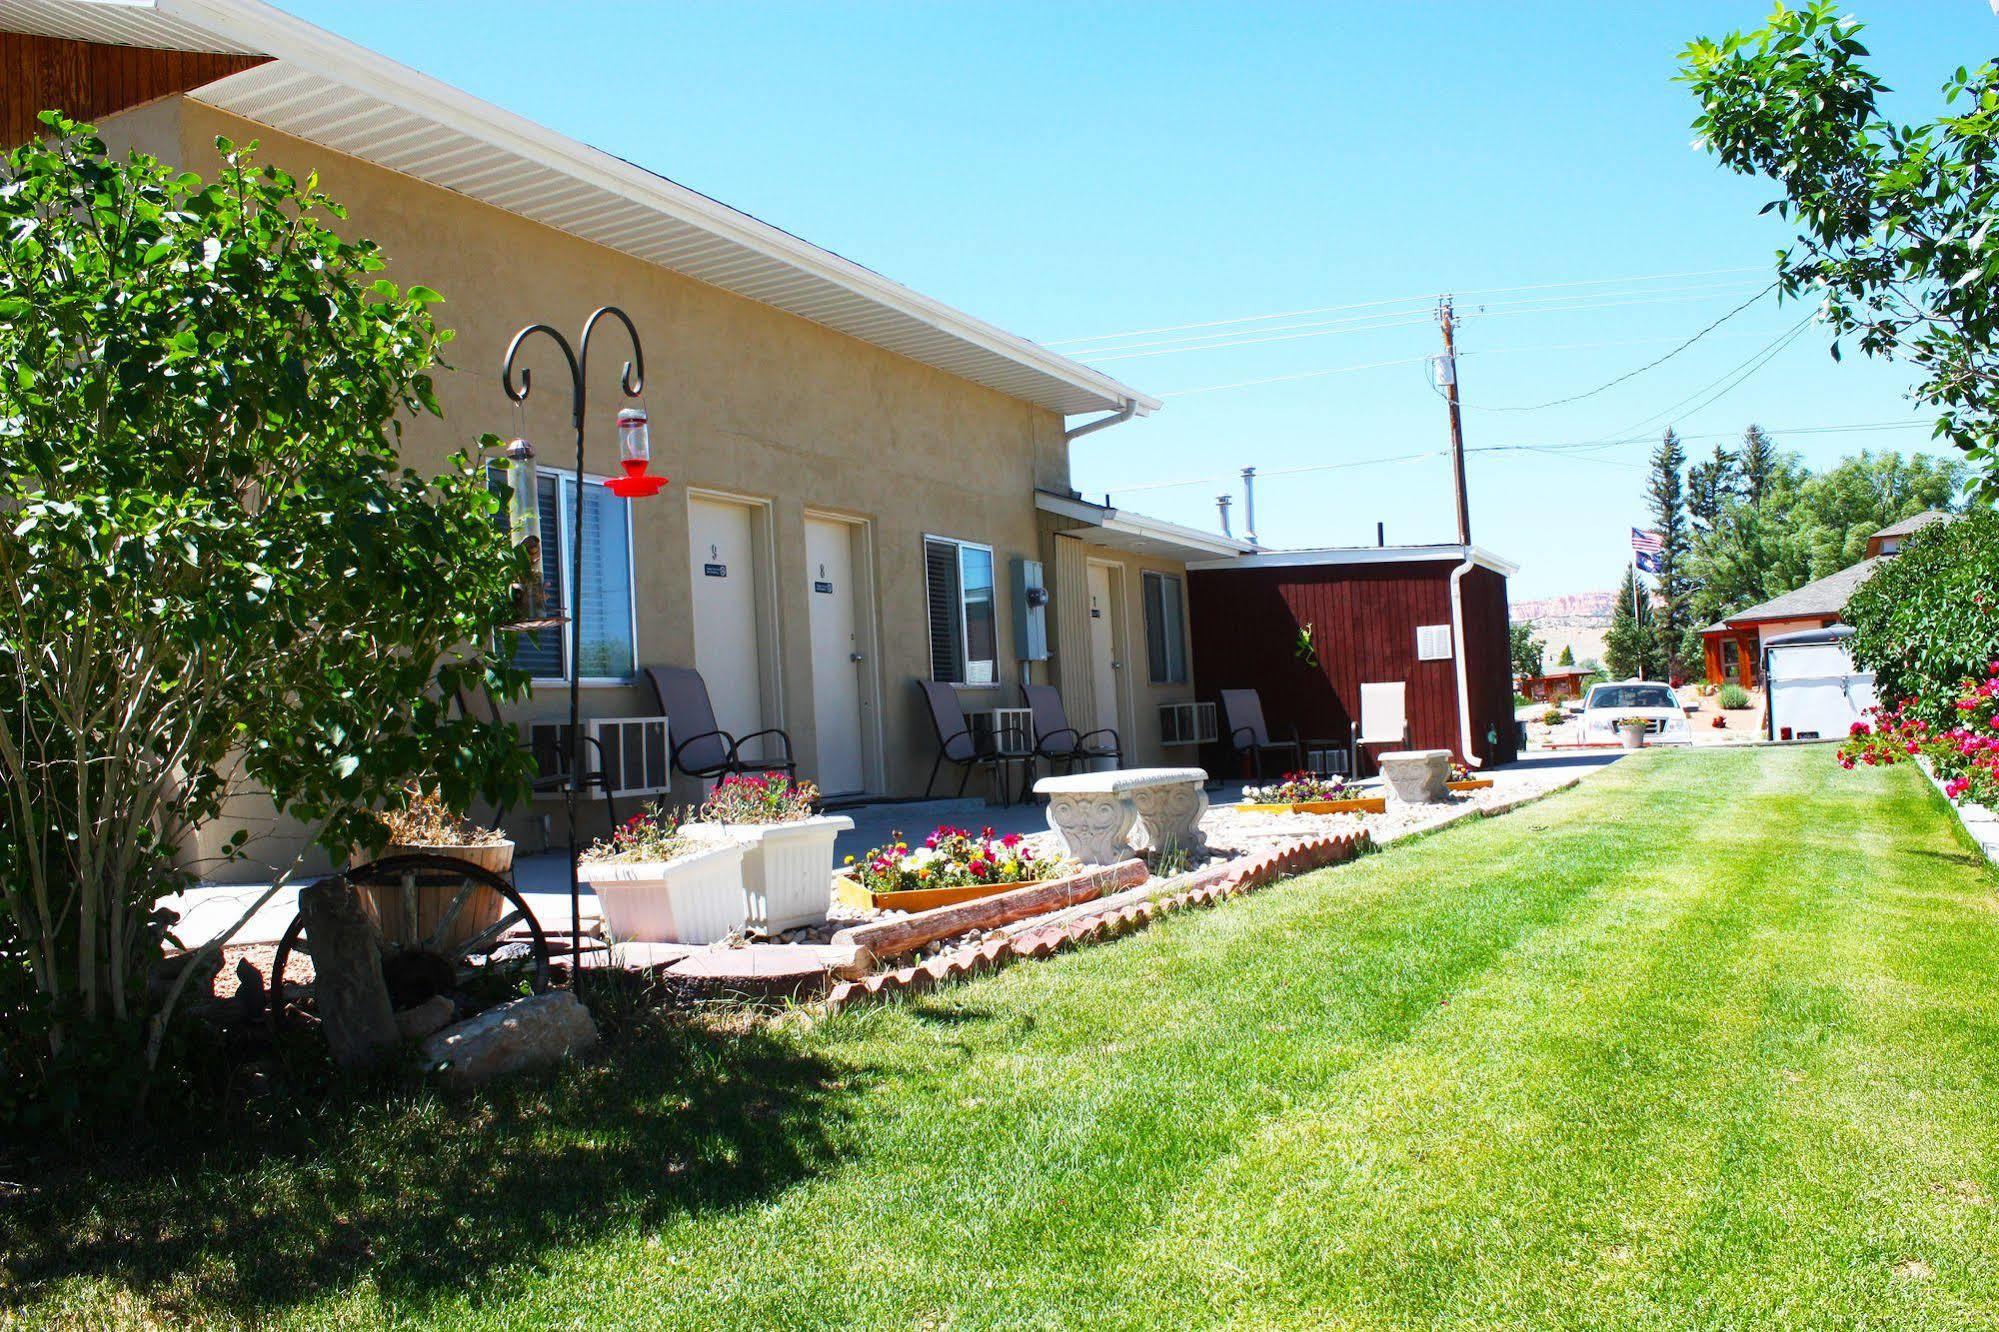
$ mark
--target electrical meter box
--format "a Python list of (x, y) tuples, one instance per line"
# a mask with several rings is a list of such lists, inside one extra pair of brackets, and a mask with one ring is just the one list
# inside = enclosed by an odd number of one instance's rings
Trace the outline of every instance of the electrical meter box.
[(1047, 608), (1049, 598), (1042, 562), (1013, 556), (1011, 563), (1013, 594), (1013, 631), (1017, 658), (1023, 661), (1044, 661), (1048, 659)]

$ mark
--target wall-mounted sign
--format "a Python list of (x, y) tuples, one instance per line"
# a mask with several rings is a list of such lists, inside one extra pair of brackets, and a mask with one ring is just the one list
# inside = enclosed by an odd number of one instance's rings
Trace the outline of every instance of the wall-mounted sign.
[(825, 580), (815, 580), (813, 589), (816, 594), (832, 594), (834, 590), (832, 582)]
[(719, 578), (725, 578), (727, 574), (726, 564), (710, 562), (703, 565), (704, 576)]

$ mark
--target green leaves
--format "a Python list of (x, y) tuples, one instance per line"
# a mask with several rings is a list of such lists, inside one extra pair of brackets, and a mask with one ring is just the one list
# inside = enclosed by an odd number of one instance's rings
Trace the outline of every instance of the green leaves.
[(1979, 253), (1999, 212), (1999, 174), (1992, 169), (1999, 135), (1999, 70), (1991, 63), (1955, 69), (1943, 89), (1952, 105), (1968, 100), (1972, 109), (1928, 123), (1900, 125), (1879, 117), (1876, 98), (1888, 88), (1858, 63), (1869, 54), (1855, 36), (1860, 28), (1824, 2), (1798, 10), (1778, 8), (1762, 30), (1691, 43), (1682, 54), (1683, 76), (1701, 102), (1694, 126), (1705, 146), (1737, 173), (1769, 177), (1784, 193), (1763, 207), (1800, 224), (1797, 244), (1778, 259), (1786, 295), (1825, 298), (1834, 360), (1842, 355), (1837, 336), (1855, 333), (1868, 356), (1910, 358), (1923, 368), (1915, 400), (1942, 409), (1948, 437), (1973, 460), (1986, 498), (1999, 497), (1999, 350), (1999, 309), (1987, 297), (1995, 269)]

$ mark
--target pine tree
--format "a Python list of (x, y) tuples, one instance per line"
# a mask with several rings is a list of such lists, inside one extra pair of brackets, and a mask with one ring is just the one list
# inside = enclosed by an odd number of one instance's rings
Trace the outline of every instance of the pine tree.
[(1654, 631), (1654, 609), (1651, 598), (1637, 579), (1635, 568), (1627, 566), (1605, 638), (1605, 664), (1612, 678), (1656, 678), (1658, 660)]
[(1759, 425), (1751, 424), (1746, 431), (1736, 464), (1740, 493), (1752, 508), (1761, 509), (1779, 467), (1775, 446)]
[(1683, 488), (1684, 450), (1675, 432), (1668, 428), (1652, 458), (1652, 474), (1646, 486), (1654, 528), (1662, 543), (1657, 578), (1658, 613), (1655, 618), (1656, 659), (1669, 680), (1684, 674), (1682, 659), (1689, 607), (1694, 588), (1690, 575), (1691, 537)]
[(1726, 507), (1739, 494), (1736, 457), (1718, 443), (1710, 460), (1695, 464), (1687, 470), (1687, 512), (1700, 533), (1713, 531)]
[(1564, 645), (1559, 655), (1557, 664), (1561, 666), (1571, 666), (1576, 665), (1572, 645)]

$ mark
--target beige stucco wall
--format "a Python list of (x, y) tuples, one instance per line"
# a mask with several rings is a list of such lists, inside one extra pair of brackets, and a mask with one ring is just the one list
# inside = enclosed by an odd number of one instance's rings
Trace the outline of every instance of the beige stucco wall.
[[(436, 386), (445, 419), (417, 419), (407, 433), (410, 464), (433, 467), (484, 432), (516, 433), (497, 373), (508, 338), (532, 320), (574, 331), (594, 306), (615, 302), (631, 315), (643, 338), (655, 468), (673, 479), (662, 496), (633, 504), (638, 662), (694, 665), (687, 524), (689, 491), (710, 489), (767, 503), (776, 644), (766, 721), (790, 730), (806, 777), (815, 770), (804, 526), (807, 509), (825, 509), (868, 521), (879, 624), (876, 683), (882, 760), (870, 777), (875, 790), (904, 794), (920, 788), (935, 748), (911, 681), (928, 672), (921, 538), (928, 533), (991, 544), (1000, 583), (1001, 687), (965, 690), (966, 707), (1018, 703), (1018, 665), (1013, 658), (1007, 558), (1039, 551), (1034, 488), (1067, 488), (1067, 448), (1060, 416), (798, 318), (450, 193), (177, 97), (108, 118), (101, 128), (115, 150), (134, 145), (208, 174), (215, 168), (214, 136), (262, 141), (261, 159), (301, 175), (317, 170), (324, 189), (350, 210), (343, 234), (374, 238), (390, 261), (387, 277), (443, 292), (438, 318), (458, 332)], [(616, 375), (628, 353), (618, 328), (601, 325), (590, 382), (589, 472), (615, 472)], [(532, 358), (537, 380), (525, 423), (546, 467), (569, 466), (568, 395), (551, 347)], [(587, 687), (586, 716), (650, 712), (648, 690)], [(238, 812), (266, 840), (258, 862), (277, 861), (298, 835), (249, 805)], [(567, 689), (555, 686), (516, 711), (517, 719), (565, 716)], [(537, 848), (540, 829), (517, 817), (512, 829)], [(537, 805), (561, 835), (559, 801)]]
[[(1119, 729), (1127, 766), (1183, 766), (1198, 763), (1199, 750), (1192, 746), (1162, 746), (1157, 709), (1162, 703), (1196, 701), (1190, 642), (1184, 644), (1188, 657), (1188, 681), (1180, 684), (1154, 684), (1149, 677), (1141, 576), (1147, 570), (1178, 576), (1185, 610), (1185, 562), (1125, 552), (1086, 542), (1063, 532), (1076, 530), (1074, 521), (1046, 513), (1041, 515), (1043, 559), (1048, 570), (1052, 595), (1049, 616), (1052, 681), (1060, 686), (1071, 725), (1082, 731), (1107, 726)], [(1092, 562), (1115, 566), (1122, 598), (1114, 631), (1124, 665), (1122, 718), (1098, 717), (1088, 622), (1087, 567)]]

